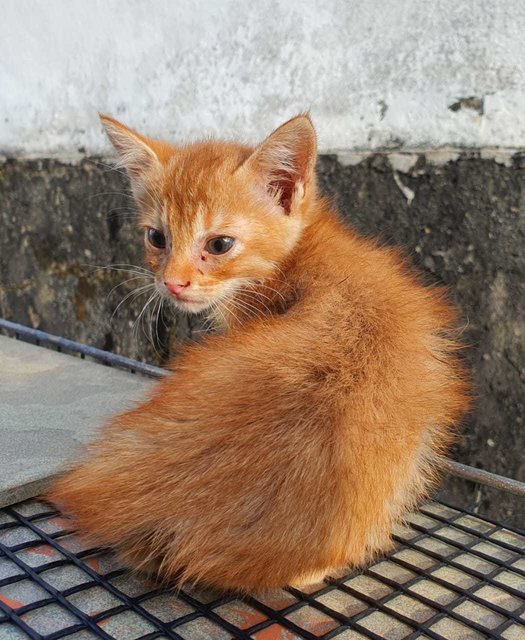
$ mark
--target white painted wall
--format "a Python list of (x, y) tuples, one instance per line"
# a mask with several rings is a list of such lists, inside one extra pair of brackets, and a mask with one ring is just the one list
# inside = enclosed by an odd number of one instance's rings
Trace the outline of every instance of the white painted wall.
[[(310, 109), (317, 125), (323, 150), (393, 147), (490, 146), (525, 147), (525, 0), (145, 0), (0, 0), (0, 153), (43, 156), (76, 152), (80, 147), (91, 153), (108, 150), (95, 114), (100, 109), (148, 133), (180, 141), (209, 134), (257, 139), (299, 110)], [(459, 99), (474, 96), (484, 100), (483, 116), (470, 108), (453, 112), (448, 107)]]

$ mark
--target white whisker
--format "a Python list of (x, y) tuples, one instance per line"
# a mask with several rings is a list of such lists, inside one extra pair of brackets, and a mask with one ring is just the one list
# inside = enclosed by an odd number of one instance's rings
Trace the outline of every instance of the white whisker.
[[(158, 294), (158, 291), (155, 290), (150, 296), (144, 305), (141, 311), (135, 320), (133, 324), (132, 331), (133, 335), (137, 340), (137, 331), (140, 325), (141, 320), (143, 317), (146, 310), (150, 304), (155, 298)], [(145, 335), (147, 339), (147, 335), (145, 334)]]
[(111, 321), (120, 308), (130, 297), (134, 298), (145, 293), (152, 288), (155, 287), (155, 283), (151, 283), (138, 288), (133, 290), (124, 297), (115, 309), (110, 317), (110, 321)]
[[(243, 299), (239, 300), (238, 298), (235, 298), (236, 302), (241, 303), (241, 302), (245, 305), (251, 308), (256, 311), (258, 315), (262, 315), (262, 310), (253, 304), (250, 303)], [(271, 309), (263, 302), (261, 301), (256, 301), (258, 302), (262, 305), (267, 312), (271, 315), (272, 313)], [(248, 295), (247, 293), (241, 290), (235, 293), (239, 293), (242, 295)], [(254, 296), (252, 296), (253, 303), (256, 300), (253, 300)]]
[(142, 275), (138, 275), (123, 281), (114, 286), (109, 292), (106, 297), (106, 300), (110, 297), (113, 292), (120, 287), (132, 281), (133, 281), (146, 278), (148, 276)]

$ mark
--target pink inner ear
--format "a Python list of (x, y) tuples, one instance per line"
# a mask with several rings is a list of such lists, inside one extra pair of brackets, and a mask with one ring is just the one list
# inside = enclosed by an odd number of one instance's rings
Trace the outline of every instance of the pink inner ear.
[(295, 182), (292, 176), (288, 171), (274, 171), (268, 184), (268, 188), (271, 195), (278, 198), (280, 206), (283, 208), (286, 214), (290, 213), (295, 185)]
[(316, 154), (315, 133), (309, 119), (304, 116), (298, 116), (281, 126), (268, 137), (249, 157), (247, 162), (259, 175), (264, 180), (267, 193), (277, 202), (286, 214), (290, 214), (296, 195), (296, 188), (298, 184), (307, 185), (312, 177)]

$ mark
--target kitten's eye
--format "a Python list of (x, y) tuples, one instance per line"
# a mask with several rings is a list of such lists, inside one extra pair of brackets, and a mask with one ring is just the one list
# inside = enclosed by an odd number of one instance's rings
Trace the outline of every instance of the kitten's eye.
[(164, 233), (154, 228), (147, 228), (147, 238), (151, 245), (156, 248), (161, 249), (165, 248), (166, 244), (166, 239)]
[(234, 238), (226, 236), (221, 237), (216, 237), (211, 239), (206, 243), (205, 248), (207, 252), (214, 255), (218, 255), (227, 253), (233, 246), (235, 242)]

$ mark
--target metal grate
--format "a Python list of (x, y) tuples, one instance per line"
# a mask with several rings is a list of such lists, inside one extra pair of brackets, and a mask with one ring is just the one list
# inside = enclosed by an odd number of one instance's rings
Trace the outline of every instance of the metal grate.
[(109, 551), (87, 548), (76, 534), (68, 528), (68, 522), (46, 504), (33, 500), (0, 510), (0, 639), (16, 638), (85, 640), (92, 638), (127, 640), (162, 638), (215, 639), (231, 638), (264, 640), (325, 639), (337, 637), (341, 640), (423, 638), (454, 640), (492, 638), (511, 640), (525, 639), (525, 534), (439, 502), (427, 504), (396, 532), (396, 548), (364, 571), (327, 580), (306, 592), (290, 588), (259, 597), (220, 596), (206, 591), (185, 590), (175, 593), (162, 590), (123, 570)]

